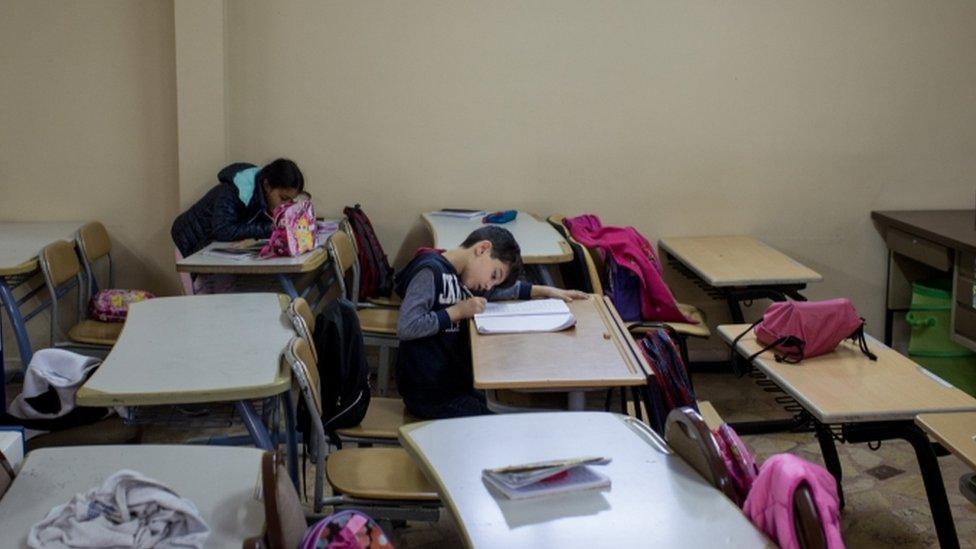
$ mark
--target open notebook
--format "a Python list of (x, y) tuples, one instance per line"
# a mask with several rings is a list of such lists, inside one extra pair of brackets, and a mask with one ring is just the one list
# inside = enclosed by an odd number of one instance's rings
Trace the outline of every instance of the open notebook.
[(537, 300), (488, 303), (483, 313), (475, 315), (474, 320), (479, 334), (523, 333), (528, 332), (551, 332), (563, 330), (575, 325), (576, 319), (565, 302), (558, 299), (541, 299)]

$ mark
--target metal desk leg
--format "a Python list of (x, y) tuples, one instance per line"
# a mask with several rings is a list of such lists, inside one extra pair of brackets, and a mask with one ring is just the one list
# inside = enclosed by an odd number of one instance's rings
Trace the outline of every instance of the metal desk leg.
[[(22, 370), (26, 370), (32, 358), (32, 350), (25, 323), (19, 309), (17, 301), (14, 297), (12, 290), (5, 278), (0, 277), (0, 298), (10, 320), (17, 344), (21, 360)], [(5, 410), (6, 400), (0, 401), (0, 409)]]
[(830, 428), (818, 422), (815, 426), (816, 433), (824, 460), (827, 469), (831, 474), (835, 478), (840, 508), (843, 509), (845, 505), (845, 500), (842, 483), (842, 469), (833, 435)]
[(937, 458), (927, 435), (920, 429), (913, 424), (907, 424), (901, 437), (908, 441), (914, 448), (925, 488), (940, 546), (943, 549), (958, 549), (959, 543)]
[(235, 407), (239, 414), (256, 447), (260, 448), (267, 451), (275, 451), (271, 441), (270, 436), (266, 427), (263, 423), (261, 417), (256, 411), (250, 401), (243, 400), (235, 402)]
[(568, 411), (583, 411), (585, 408), (585, 391), (570, 391), (568, 394)]
[(299, 295), (296, 289), (292, 280), (285, 274), (278, 274), (277, 277), (282, 287), (286, 293), (292, 300), (296, 299)]

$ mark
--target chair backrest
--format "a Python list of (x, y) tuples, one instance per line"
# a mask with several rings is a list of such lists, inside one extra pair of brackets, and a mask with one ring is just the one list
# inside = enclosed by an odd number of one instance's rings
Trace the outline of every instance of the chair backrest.
[(740, 507), (742, 502), (734, 488), (733, 482), (711, 432), (700, 415), (690, 407), (680, 407), (673, 410), (668, 414), (665, 426), (665, 438), (668, 445), (710, 483), (721, 491)]
[(98, 285), (94, 275), (93, 266), (96, 261), (104, 257), (108, 262), (108, 287), (113, 287), (114, 281), (110, 252), (111, 244), (108, 233), (103, 224), (96, 220), (85, 225), (79, 230), (76, 241), (88, 281), (88, 287), (89, 297), (97, 291)]
[(586, 271), (593, 294), (603, 295), (606, 277), (606, 265), (598, 251), (587, 247), (572, 238), (570, 231), (566, 228), (563, 215), (552, 215), (548, 219), (551, 224), (558, 225), (557, 228), (565, 239), (574, 247), (578, 247), (582, 254), (583, 259), (586, 265)]
[(81, 266), (73, 244), (63, 240), (58, 240), (43, 248), (39, 256), (40, 266), (51, 298), (50, 331), (51, 345), (53, 346), (58, 328), (59, 313), (58, 308), (59, 297), (64, 293), (65, 285), (73, 279), (77, 282), (77, 312), (79, 319), (85, 314), (84, 299), (86, 293), (82, 286)]
[[(358, 305), (359, 279), (359, 265), (354, 240), (340, 223), (340, 229), (331, 235), (329, 239), (329, 252), (335, 267), (337, 277), (342, 295), (353, 303)], [(349, 285), (347, 287), (347, 277)]]
[(301, 297), (297, 297), (288, 305), (287, 314), (299, 336), (307, 341), (309, 344), (314, 366), (318, 364), (317, 352), (314, 343), (313, 336), (315, 328), (315, 318), (307, 301)]
[(2, 452), (0, 452), (0, 498), (6, 492), (15, 477), (15, 473), (11, 465)]
[(261, 477), (265, 514), (265, 524), (264, 545), (260, 537), (245, 540), (243, 547), (247, 549), (266, 546), (271, 549), (293, 549), (299, 546), (303, 540), (307, 527), (307, 523), (298, 493), (288, 474), (283, 462), (275, 453), (265, 452), (262, 457), (261, 470)]
[(318, 418), (319, 425), (321, 425), (321, 417), (323, 410), (320, 381), (317, 369), (314, 365), (310, 344), (303, 337), (294, 337), (289, 343), (285, 355), (296, 381), (309, 409), (318, 412), (312, 415)]
[(827, 545), (825, 536), (818, 512), (807, 484), (802, 482), (796, 489), (793, 496), (794, 518), (794, 527), (796, 531), (796, 537), (799, 542), (801, 549), (826, 549)]

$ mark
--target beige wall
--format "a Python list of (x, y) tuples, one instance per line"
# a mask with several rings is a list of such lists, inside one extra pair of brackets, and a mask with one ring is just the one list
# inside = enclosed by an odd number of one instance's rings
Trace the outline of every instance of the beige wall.
[[(0, 129), (0, 220), (9, 221), (98, 219), (105, 223), (112, 237), (117, 285), (149, 288), (162, 293), (176, 290), (169, 226), (177, 210), (177, 191), (173, 16), (172, 1), (54, 2), (4, 0), (0, 5)], [(31, 324), (35, 344), (45, 343), (46, 321), (40, 319)], [(11, 343), (7, 356), (15, 353)]]
[(871, 209), (972, 207), (976, 156), (976, 2), (802, 2), (602, 2), (553, 0), (529, 2), (319, 2), (229, 3), (227, 7), (228, 140), (231, 158), (259, 161), (286, 154), (301, 164), (317, 203), (333, 214), (344, 204), (362, 201), (391, 254), (420, 211), (445, 206), (516, 207), (542, 213), (598, 212), (608, 224), (633, 224), (650, 237), (718, 233), (753, 233), (821, 272), (827, 281), (810, 289), (811, 297), (851, 295), (877, 334), (882, 328), (884, 247), (868, 216)]
[(225, 158), (262, 162), (283, 154), (300, 162), (323, 213), (336, 214), (344, 204), (363, 202), (392, 256), (421, 211), (444, 206), (516, 207), (541, 213), (593, 211), (612, 224), (633, 224), (650, 236), (717, 233), (754, 233), (825, 274), (826, 282), (812, 287), (810, 296), (852, 295), (876, 334), (881, 326), (884, 250), (867, 212), (887, 208), (971, 207), (976, 157), (976, 4), (969, 2), (594, 2), (571, 0), (527, 2), (226, 2), (120, 1), (56, 2), (6, 0), (0, 6), (0, 220), (102, 219), (115, 239), (119, 284), (176, 292), (168, 229), (179, 208), (197, 199)]

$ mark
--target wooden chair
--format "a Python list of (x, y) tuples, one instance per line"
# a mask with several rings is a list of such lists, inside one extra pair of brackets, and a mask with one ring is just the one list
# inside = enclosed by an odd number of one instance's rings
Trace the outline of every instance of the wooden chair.
[(76, 245), (79, 250), (87, 282), (87, 298), (91, 298), (97, 292), (99, 288), (94, 271), (94, 266), (96, 262), (104, 258), (107, 262), (108, 278), (108, 288), (114, 288), (114, 276), (112, 266), (110, 238), (103, 224), (97, 221), (93, 221), (83, 226), (79, 231), (76, 238)]
[(307, 527), (307, 523), (299, 496), (288, 474), (284, 464), (275, 453), (267, 452), (262, 455), (261, 470), (261, 482), (265, 516), (265, 530), (262, 535), (244, 540), (243, 549), (294, 549), (302, 543)]
[[(96, 352), (91, 354), (103, 356), (116, 341), (123, 327), (123, 323), (104, 322), (83, 318), (86, 314), (82, 276), (82, 269), (72, 244), (62, 240), (48, 245), (41, 251), (39, 258), (42, 271), (52, 304), (50, 326), (52, 346), (75, 348), (79, 350), (85, 349)], [(67, 331), (67, 341), (56, 341), (56, 333), (57, 339), (62, 340), (59, 319), (59, 299), (71, 289), (72, 281), (78, 285), (78, 322)]]
[[(323, 505), (369, 509), (367, 513), (378, 519), (402, 519), (409, 517), (418, 520), (438, 520), (440, 501), (435, 489), (403, 448), (363, 448), (341, 449), (330, 454), (326, 465), (326, 437), (321, 419), (322, 408), (317, 370), (310, 366), (312, 358), (309, 345), (304, 339), (296, 337), (288, 345), (284, 354), (292, 369), (293, 377), (299, 388), (310, 412), (313, 433), (310, 452), (316, 465), (314, 496), (314, 510), (319, 512)], [(323, 474), (327, 477), (336, 495), (327, 499), (323, 498)]]
[(7, 458), (0, 451), (0, 499), (12, 483), (15, 476), (15, 472)]
[(344, 221), (340, 224), (340, 229), (329, 238), (329, 251), (335, 267), (341, 294), (356, 306), (365, 345), (378, 347), (379, 352), (377, 374), (377, 389), (380, 396), (387, 396), (391, 371), (391, 361), (390, 350), (398, 347), (398, 340), (396, 336), (397, 324), (399, 317), (399, 308), (393, 308), (372, 306), (358, 302), (360, 269), (354, 241), (351, 235), (348, 223)]
[(743, 503), (734, 488), (733, 482), (710, 430), (699, 413), (688, 407), (672, 409), (667, 418), (665, 428), (665, 439), (670, 447), (710, 483), (717, 488), (739, 506)]
[[(633, 335), (638, 336), (654, 329), (665, 328), (674, 335), (684, 362), (688, 363), (687, 337), (708, 338), (711, 334), (706, 322), (704, 313), (692, 305), (677, 303), (677, 307), (685, 316), (696, 320), (698, 324), (674, 322), (645, 321), (629, 322), (626, 327)], [(590, 249), (573, 239), (568, 229), (564, 223), (564, 216), (558, 215), (553, 215), (548, 218), (549, 223), (567, 240), (574, 249), (579, 248), (587, 268), (585, 276), (593, 292), (599, 295), (604, 294), (607, 278), (607, 269), (598, 250)]]
[(794, 526), (801, 549), (826, 549), (827, 545), (818, 512), (807, 484), (803, 483), (796, 488), (793, 499), (794, 517)]
[[(396, 398), (372, 397), (366, 415), (358, 426), (335, 430), (336, 434), (343, 443), (347, 442), (362, 445), (380, 444), (385, 445), (399, 445), (398, 430), (401, 425), (418, 421), (407, 413), (402, 399)], [(311, 343), (315, 327), (315, 318), (306, 300), (300, 297), (292, 301), (288, 308), (287, 312), (299, 336)], [(318, 365), (318, 357), (314, 344), (309, 344), (313, 362)]]

